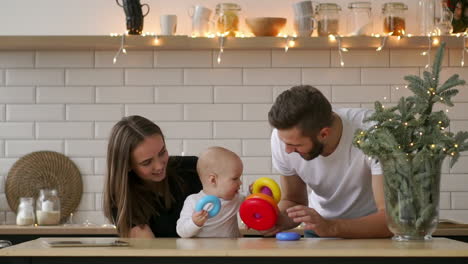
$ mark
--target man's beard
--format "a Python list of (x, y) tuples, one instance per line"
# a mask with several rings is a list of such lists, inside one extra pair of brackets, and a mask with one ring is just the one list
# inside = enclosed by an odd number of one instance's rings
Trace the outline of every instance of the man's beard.
[(301, 156), (301, 157), (307, 161), (315, 159), (317, 157), (321, 154), (322, 154), (324, 148), (324, 144), (320, 142), (315, 138), (312, 138), (313, 146), (314, 146), (311, 150), (311, 151), (303, 155), (302, 153)]

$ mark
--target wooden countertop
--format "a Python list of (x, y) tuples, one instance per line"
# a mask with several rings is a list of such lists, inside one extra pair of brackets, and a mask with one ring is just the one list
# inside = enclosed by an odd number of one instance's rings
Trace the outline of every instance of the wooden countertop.
[(0, 250), (0, 257), (81, 257), (468, 257), (468, 243), (461, 242), (444, 238), (437, 238), (427, 242), (396, 242), (389, 239), (337, 239), (315, 238), (303, 238), (298, 241), (279, 241), (273, 238), (241, 238), (237, 239), (207, 238), (189, 239), (163, 238), (146, 240), (136, 239), (126, 239), (131, 245), (127, 247), (87, 247), (51, 248), (43, 241), (71, 240), (92, 241), (100, 242), (114, 240), (111, 238), (42, 238), (9, 247)]
[[(115, 227), (110, 225), (101, 226), (93, 225), (70, 225), (48, 226), (28, 226), (6, 225), (0, 225), (0, 235), (81, 235), (117, 235), (117, 231)], [(440, 223), (433, 235), (436, 236), (468, 236), (468, 224)], [(251, 230), (241, 229), (241, 234), (250, 236), (261, 235), (255, 230)], [(299, 228), (291, 230), (289, 230), (303, 234), (303, 230)]]
[(0, 225), (0, 235), (51, 235), (49, 234), (58, 235), (117, 235), (117, 231), (115, 227), (111, 225), (100, 226), (96, 225), (68, 225), (46, 226), (28, 226), (6, 225)]

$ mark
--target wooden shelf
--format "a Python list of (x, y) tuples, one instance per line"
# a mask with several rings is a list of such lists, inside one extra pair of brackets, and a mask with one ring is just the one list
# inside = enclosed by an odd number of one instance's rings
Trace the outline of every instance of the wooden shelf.
[[(0, 36), (0, 50), (95, 50), (119, 49), (122, 37), (101, 36)], [(219, 49), (219, 38), (193, 38), (186, 36), (160, 36), (158, 46), (154, 42), (154, 37), (148, 36), (126, 36), (126, 48), (130, 49), (147, 50), (159, 49), (164, 50), (188, 50)], [(284, 49), (287, 40), (282, 37), (262, 37), (240, 38), (231, 38), (227, 37), (224, 44), (225, 49)], [(428, 48), (428, 37), (417, 37), (403, 38), (399, 40), (395, 37), (388, 37), (384, 49), (397, 49), (402, 48), (409, 49)], [(293, 49), (328, 49), (337, 47), (337, 41), (331, 41), (326, 37), (311, 37), (307, 38), (296, 38)], [(342, 47), (353, 49), (375, 49), (381, 45), (382, 38), (370, 37), (342, 37)], [(448, 48), (453, 48), (462, 49), (463, 43), (463, 37), (449, 36), (440, 36), (438, 40), (446, 42)]]

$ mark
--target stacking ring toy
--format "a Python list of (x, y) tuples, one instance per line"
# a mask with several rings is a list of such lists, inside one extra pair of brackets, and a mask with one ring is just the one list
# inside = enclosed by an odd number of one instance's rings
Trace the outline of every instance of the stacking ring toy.
[(280, 188), (277, 183), (273, 180), (267, 177), (261, 177), (255, 181), (252, 187), (252, 193), (258, 193), (262, 192), (262, 188), (264, 187), (268, 187), (276, 203), (280, 202), (281, 196), (281, 192)]
[(262, 199), (266, 201), (275, 209), (278, 214), (279, 210), (279, 209), (276, 203), (272, 197), (262, 193), (255, 193), (250, 195), (244, 200), (247, 200), (251, 198), (255, 198)]
[(250, 228), (258, 230), (267, 230), (271, 228), (275, 225), (277, 218), (277, 210), (270, 204), (272, 203), (263, 199), (257, 198), (249, 198), (244, 201), (241, 205), (239, 210), (241, 218), (246, 225)]
[(279, 240), (284, 241), (292, 241), (299, 240), (301, 237), (301, 235), (297, 233), (293, 232), (280, 232), (276, 234), (276, 238)]
[(213, 206), (208, 212), (210, 218), (216, 216), (220, 211), (221, 207), (221, 203), (219, 198), (215, 196), (211, 195), (206, 195), (198, 201), (195, 207), (195, 211), (197, 212), (202, 211), (207, 204), (212, 204)]

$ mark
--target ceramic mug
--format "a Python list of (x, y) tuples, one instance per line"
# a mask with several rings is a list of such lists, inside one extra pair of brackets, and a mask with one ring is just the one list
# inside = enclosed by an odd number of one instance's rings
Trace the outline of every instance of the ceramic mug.
[[(118, 1), (120, 0), (116, 0), (116, 2), (119, 6), (123, 7), (126, 17), (126, 25), (128, 34), (133, 35), (140, 35), (143, 30), (143, 18), (149, 13), (150, 9), (149, 5), (145, 4), (141, 5), (139, 0), (122, 0), (122, 4)], [(145, 14), (143, 14), (142, 9), (143, 5), (147, 7), (147, 10)]]
[(188, 13), (192, 20), (192, 34), (196, 36), (202, 36), (209, 32), (210, 24), (210, 17), (212, 12), (213, 11), (201, 5), (197, 5), (190, 8), (189, 7)]
[(161, 35), (175, 35), (177, 26), (177, 16), (175, 15), (161, 15), (160, 19)]

